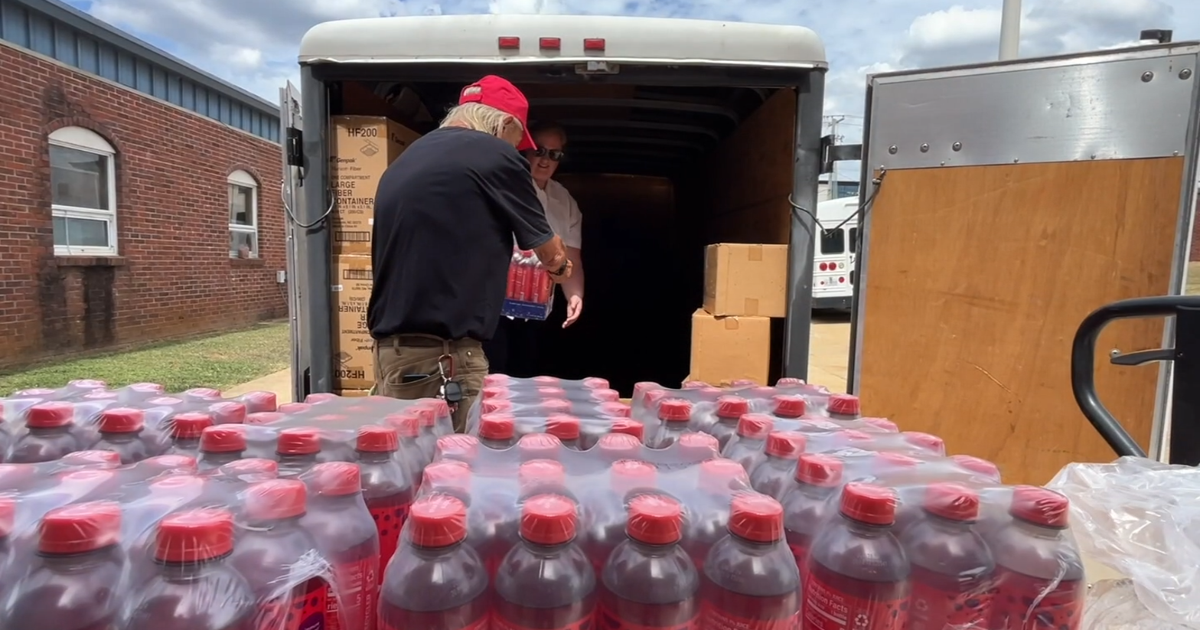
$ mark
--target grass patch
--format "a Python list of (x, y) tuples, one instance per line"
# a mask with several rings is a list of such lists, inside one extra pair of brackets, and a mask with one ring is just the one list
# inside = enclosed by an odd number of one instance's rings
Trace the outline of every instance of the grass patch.
[(0, 376), (0, 395), (7, 395), (17, 390), (39, 387), (50, 388), (62, 387), (72, 380), (85, 378), (103, 380), (113, 388), (139, 382), (152, 382), (162, 384), (168, 392), (178, 392), (194, 387), (228, 388), (287, 368), (290, 363), (290, 341), (288, 325), (285, 321), (258, 325), (249, 329), (143, 349), (62, 362)]

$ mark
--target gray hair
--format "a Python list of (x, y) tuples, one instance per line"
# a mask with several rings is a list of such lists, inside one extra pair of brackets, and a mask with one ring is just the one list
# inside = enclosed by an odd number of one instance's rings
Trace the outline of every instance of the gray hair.
[(455, 106), (450, 110), (440, 124), (440, 127), (454, 126), (463, 127), (487, 133), (498, 137), (502, 136), (506, 123), (522, 128), (520, 121), (513, 116), (490, 106), (479, 103), (467, 103)]

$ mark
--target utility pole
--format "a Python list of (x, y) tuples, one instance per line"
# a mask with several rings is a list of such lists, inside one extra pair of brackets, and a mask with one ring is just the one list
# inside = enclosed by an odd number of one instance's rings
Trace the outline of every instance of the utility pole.
[[(830, 132), (830, 136), (835, 145), (839, 143), (842, 138), (837, 132), (839, 124), (846, 119), (846, 115), (831, 115), (825, 117), (829, 119)], [(830, 174), (829, 190), (827, 194), (827, 200), (834, 199), (838, 197), (838, 162), (832, 162), (832, 170)]]
[(999, 60), (1003, 61), (1017, 58), (1019, 53), (1020, 25), (1022, 15), (1022, 0), (1003, 0), (1000, 33)]

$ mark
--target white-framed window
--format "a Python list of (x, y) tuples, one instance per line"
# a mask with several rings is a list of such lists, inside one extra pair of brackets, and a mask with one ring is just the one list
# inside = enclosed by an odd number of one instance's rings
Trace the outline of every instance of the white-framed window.
[(115, 149), (102, 137), (93, 131), (79, 127), (64, 127), (49, 134), (49, 154), (51, 170), (51, 201), (55, 255), (117, 256), (116, 177)]
[(230, 258), (258, 258), (258, 183), (248, 172), (237, 170), (228, 175), (229, 217), (229, 230), (230, 234), (229, 247)]

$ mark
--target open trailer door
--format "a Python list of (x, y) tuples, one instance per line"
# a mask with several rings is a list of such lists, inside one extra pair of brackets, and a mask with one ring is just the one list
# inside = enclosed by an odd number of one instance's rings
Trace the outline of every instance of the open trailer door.
[[(870, 200), (864, 217), (850, 361), (849, 388), (862, 397), (865, 414), (891, 417), (906, 429), (943, 435), (949, 450), (992, 459), (1011, 483), (1045, 483), (1068, 461), (1110, 461), (1114, 454), (1083, 417), (1073, 398), (1070, 379), (1071, 341), (1080, 322), (1097, 307), (1126, 298), (1180, 294), (1183, 290), (1194, 209), (1197, 142), (1197, 43), (1181, 43), (966, 67), (872, 75), (868, 82), (863, 198)], [(1159, 318), (1116, 322), (1101, 336), (1096, 382), (1102, 399), (1149, 454), (1158, 453), (1164, 428), (1166, 376), (1154, 366), (1124, 367), (1109, 365), (1108, 354), (1169, 346), (1173, 333)]]
[(303, 120), (301, 112), (300, 92), (289, 80), (280, 91), (280, 119), (281, 129), (280, 138), (283, 152), (281, 194), (284, 209), (286, 260), (286, 275), (290, 336), (290, 367), (293, 378), (292, 400), (303, 400), (305, 393), (301, 391), (299, 379), (294, 376), (304, 373), (308, 363), (304, 359), (300, 331), (300, 320), (302, 312), (300, 307), (301, 285), (298, 279), (296, 240), (293, 217), (298, 206), (302, 201), (299, 194), (301, 173), (300, 160), (293, 155), (299, 148), (294, 146), (297, 136), (296, 131), (302, 128)]

